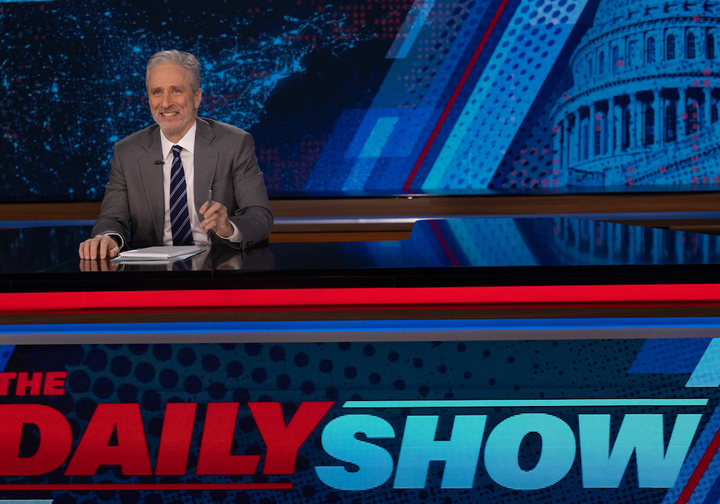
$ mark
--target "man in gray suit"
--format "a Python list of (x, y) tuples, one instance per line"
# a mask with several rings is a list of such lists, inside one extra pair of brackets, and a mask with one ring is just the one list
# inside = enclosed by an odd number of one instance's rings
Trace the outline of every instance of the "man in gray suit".
[(179, 160), (185, 181), (187, 212), (184, 217), (189, 223), (184, 243), (224, 242), (240, 250), (267, 238), (272, 229), (273, 220), (262, 174), (258, 167), (251, 135), (237, 127), (196, 116), (202, 95), (200, 87), (200, 66), (194, 55), (177, 51), (163, 51), (151, 56), (147, 66), (146, 84), (152, 116), (157, 123), (118, 142), (114, 148), (109, 179), (98, 220), (89, 239), (79, 245), (80, 259), (114, 258), (125, 245), (125, 237), (130, 234), (133, 247), (178, 244), (177, 224), (171, 221), (171, 169), (173, 180), (177, 172), (174, 166)]

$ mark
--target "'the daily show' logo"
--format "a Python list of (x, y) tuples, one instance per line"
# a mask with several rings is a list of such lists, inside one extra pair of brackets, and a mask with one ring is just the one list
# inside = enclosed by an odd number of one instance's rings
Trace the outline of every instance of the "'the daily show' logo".
[[(516, 490), (537, 490), (559, 483), (579, 461), (583, 488), (618, 488), (634, 454), (639, 488), (670, 488), (675, 484), (698, 428), (707, 399), (568, 399), (560, 400), (434, 400), (412, 401), (349, 401), (342, 404), (341, 414), (330, 415), (334, 401), (303, 401), (288, 421), (278, 402), (249, 402), (247, 406), (263, 441), (263, 454), (233, 454), (233, 442), (242, 443), (236, 428), (240, 404), (235, 402), (216, 402), (205, 405), (204, 422), (197, 422), (198, 403), (166, 403), (158, 448), (151, 455), (139, 403), (98, 404), (73, 450), (73, 431), (67, 418), (58, 410), (42, 404), (0, 404), (0, 476), (38, 476), (63, 469), (69, 483), (52, 485), (54, 489), (99, 490), (98, 484), (72, 484), (71, 476), (95, 476), (100, 466), (119, 466), (124, 476), (249, 475), (283, 476), (281, 483), (149, 483), (103, 484), (102, 488), (188, 489), (192, 488), (291, 489), (299, 450), (315, 430), (321, 429), (321, 447), (330, 462), (313, 468), (320, 483), (337, 490), (368, 490), (390, 483), (394, 489), (419, 489), (427, 487), (430, 463), (443, 461), (445, 469), (439, 486), (444, 489), (470, 489), (480, 470), (501, 487)], [(529, 434), (541, 437), (540, 453), (534, 467), (522, 467), (518, 458), (524, 441)], [(27, 425), (34, 425), (40, 437), (34, 454), (20, 456)], [(43, 395), (63, 393), (64, 372), (47, 377)], [(437, 439), (439, 411), (453, 419), (450, 435), (441, 441)], [(396, 428), (382, 415), (399, 410), (405, 411), (402, 428)], [(552, 411), (569, 408), (580, 412), (572, 425)], [(26, 484), (0, 484), (0, 489), (28, 489)], [(524, 411), (496, 420), (505, 408)], [(611, 413), (622, 421), (611, 433)], [(200, 435), (197, 453), (191, 453), (193, 438)], [(382, 440), (395, 440), (396, 453)], [(660, 413), (632, 413), (639, 408)], [(667, 440), (665, 424), (673, 425)], [(0, 386), (7, 395), (8, 379)], [(49, 488), (47, 484), (36, 484), (33, 489)], [(662, 414), (663, 409), (684, 412)], [(494, 420), (489, 428), (488, 413)], [(40, 381), (34, 391), (40, 394)]]

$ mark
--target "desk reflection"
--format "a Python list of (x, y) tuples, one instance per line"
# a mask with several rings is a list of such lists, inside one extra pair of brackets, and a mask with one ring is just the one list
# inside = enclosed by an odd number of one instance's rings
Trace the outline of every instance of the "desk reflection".
[(275, 268), (275, 262), (274, 255), (267, 244), (257, 246), (250, 249), (239, 250), (222, 244), (207, 245), (205, 251), (188, 259), (177, 261), (130, 261), (90, 260), (78, 260), (80, 272), (113, 272), (117, 271), (138, 272), (183, 271), (228, 271), (251, 270), (271, 270)]
[(213, 278), (216, 271), (264, 271), (290, 276), (298, 272), (361, 271), (383, 269), (401, 270), (466, 267), (480, 269), (526, 267), (537, 268), (575, 266), (631, 267), (630, 272), (641, 266), (707, 266), (720, 264), (720, 237), (695, 233), (634, 226), (569, 217), (494, 218), (454, 219), (416, 222), (409, 240), (366, 242), (271, 243), (240, 251), (223, 244), (215, 244), (208, 253), (176, 263), (114, 263), (107, 261), (79, 261), (76, 247), (90, 232), (90, 227), (58, 227), (0, 230), (0, 273), (7, 279), (25, 280), (25, 274), (40, 273), (70, 274), (75, 273), (133, 272), (140, 279), (149, 271), (163, 277), (177, 277), (164, 272), (186, 272), (194, 278), (202, 277)]

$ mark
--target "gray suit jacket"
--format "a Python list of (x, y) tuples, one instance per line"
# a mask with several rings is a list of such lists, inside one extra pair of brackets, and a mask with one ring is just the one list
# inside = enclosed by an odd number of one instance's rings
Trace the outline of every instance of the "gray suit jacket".
[[(262, 173), (259, 169), (254, 151), (254, 142), (250, 134), (236, 127), (208, 119), (198, 118), (195, 145), (194, 193), (196, 212), (207, 199), (208, 191), (212, 187), (214, 200), (226, 206), (230, 219), (242, 233), (243, 243), (230, 245), (246, 248), (268, 237), (272, 229), (273, 221)], [(110, 162), (111, 168), (99, 218), (92, 231), (92, 235), (110, 232), (126, 237), (130, 234), (132, 247), (162, 246), (164, 220), (163, 166), (155, 162), (163, 159), (159, 127), (153, 125), (117, 142)], [(210, 233), (213, 241), (222, 241), (214, 233)]]

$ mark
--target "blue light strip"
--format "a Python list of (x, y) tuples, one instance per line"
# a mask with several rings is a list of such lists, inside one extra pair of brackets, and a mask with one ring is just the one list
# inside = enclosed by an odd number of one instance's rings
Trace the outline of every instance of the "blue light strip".
[(356, 187), (363, 187), (370, 176), (377, 160), (382, 154), (382, 152), (400, 117), (394, 117), (382, 117), (378, 118), (366, 141), (352, 170), (345, 182), (343, 188), (345, 190), (351, 190)]
[(415, 0), (403, 24), (386, 57), (390, 59), (397, 58), (406, 58), (425, 23), (428, 16), (436, 0)]
[(0, 326), (0, 332), (5, 334), (52, 333), (64, 334), (73, 333), (107, 333), (170, 332), (195, 333), (220, 332), (274, 332), (279, 331), (296, 332), (360, 331), (408, 330), (412, 331), (435, 330), (494, 330), (571, 329), (622, 328), (697, 327), (720, 327), (720, 318), (709, 317), (689, 318), (615, 319), (571, 319), (449, 320), (432, 320), (318, 321), (274, 322), (220, 322), (198, 323), (145, 323), (97, 324), (66, 324), (8, 325)]
[(518, 407), (647, 407), (651, 406), (658, 407), (699, 407), (708, 405), (708, 399), (569, 399), (563, 400), (553, 399), (545, 400), (411, 400), (347, 401), (343, 404), (343, 408), (495, 408)]
[[(535, 101), (515, 96), (519, 91), (507, 95), (498, 93), (496, 85), (501, 83), (513, 89), (522, 90), (522, 95), (537, 96), (587, 4), (587, 0), (568, 0), (562, 3), (563, 19), (546, 19), (541, 9), (547, 9), (546, 5), (530, 0), (521, 0), (507, 26), (514, 28), (505, 30), (496, 45), (486, 47), (493, 52), (451, 130), (422, 186), (423, 190), (444, 189), (459, 189), (467, 187), (487, 187)], [(523, 53), (529, 41), (542, 29), (555, 43), (546, 45), (543, 64), (516, 56)], [(500, 100), (504, 102), (501, 108), (495, 104)]]
[(15, 345), (0, 345), (0, 371), (4, 371), (5, 368), (14, 350)]
[[(0, 500), (0, 504), (53, 504), (53, 499), (11, 499), (9, 500)], [(39, 0), (24, 0), (27, 1), (41, 1)], [(1, 3), (8, 0), (0, 0), (0, 4)]]
[(350, 332), (408, 331), (420, 333), (424, 331), (549, 330), (607, 329), (684, 328), (703, 328), (720, 327), (720, 317), (670, 317), (666, 318), (596, 318), (574, 319), (471, 319), (449, 320), (371, 320), (325, 321), (253, 322), (201, 322), (179, 323), (130, 323), (108, 324), (52, 324), (0, 325), (0, 335), (55, 334), (79, 334), (188, 333), (230, 333), (295, 332), (299, 333), (312, 332), (316, 333), (345, 331)]
[[(429, 215), (407, 216), (392, 216), (320, 217), (279, 217), (274, 219), (274, 224), (291, 225), (324, 224), (368, 224), (409, 223), (421, 220), (483, 219), (496, 219), (579, 218), (593, 220), (649, 220), (672, 219), (720, 219), (720, 212), (711, 211), (697, 212), (689, 211), (685, 212), (655, 212), (613, 213), (572, 213), (550, 214), (459, 215)], [(84, 226), (94, 225), (96, 220), (44, 220), (42, 221), (0, 221), (0, 229), (44, 227)]]
[(44, 221), (38, 220), (32, 221), (0, 221), (0, 229), (32, 228), (41, 227), (54, 227), (77, 226), (90, 226), (95, 224), (96, 220), (46, 220)]

